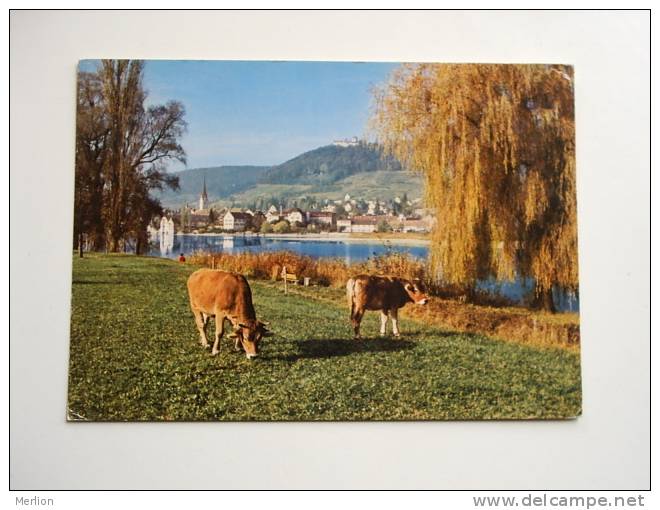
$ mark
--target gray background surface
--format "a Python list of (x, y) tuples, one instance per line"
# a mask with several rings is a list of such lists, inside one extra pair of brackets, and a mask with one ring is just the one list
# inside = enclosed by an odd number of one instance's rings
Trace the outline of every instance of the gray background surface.
[[(10, 484), (12, 489), (171, 488), (512, 488), (547, 489), (596, 488), (641, 489), (649, 487), (650, 194), (649, 187), (649, 14), (645, 12), (360, 12), (344, 13), (114, 12), (13, 12), (10, 16), (10, 210), (10, 306)], [(78, 59), (99, 57), (182, 59), (372, 60), (393, 61), (570, 63), (576, 66), (578, 189), (584, 412), (580, 419), (561, 422), (294, 423), (66, 423), (65, 417), (70, 299), (75, 113), (75, 72)]]

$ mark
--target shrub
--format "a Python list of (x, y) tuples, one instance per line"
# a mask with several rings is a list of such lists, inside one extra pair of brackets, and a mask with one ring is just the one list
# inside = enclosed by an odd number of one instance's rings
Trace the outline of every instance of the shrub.
[(290, 232), (290, 227), (289, 223), (285, 220), (276, 223), (273, 227), (273, 231), (276, 233), (286, 233)]
[(382, 219), (378, 222), (377, 227), (377, 232), (381, 233), (385, 233), (393, 231), (392, 230), (392, 229), (388, 222), (384, 219)]

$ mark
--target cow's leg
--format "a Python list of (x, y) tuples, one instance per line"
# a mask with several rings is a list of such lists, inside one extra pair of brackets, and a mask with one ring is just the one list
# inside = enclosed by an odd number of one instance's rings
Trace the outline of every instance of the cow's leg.
[(362, 318), (364, 314), (364, 309), (357, 307), (354, 312), (352, 318), (352, 323), (354, 331), (354, 338), (359, 340), (360, 336), (360, 325)]
[(204, 319), (204, 314), (200, 311), (193, 308), (193, 313), (195, 320), (200, 336), (200, 343), (203, 347), (208, 348), (209, 344), (206, 335), (206, 328), (207, 320)]
[(216, 314), (215, 319), (215, 338), (211, 354), (215, 357), (219, 352), (219, 343), (224, 333), (224, 316)]
[(389, 311), (392, 322), (393, 335), (396, 337), (400, 336), (399, 328), (398, 327), (398, 310), (399, 309), (393, 308)]
[(238, 336), (242, 333), (235, 331), (234, 348), (235, 352), (240, 352), (243, 350), (240, 338), (240, 336)]
[(380, 313), (381, 322), (380, 331), (380, 335), (385, 337), (386, 333), (388, 317), (386, 310), (381, 310)]

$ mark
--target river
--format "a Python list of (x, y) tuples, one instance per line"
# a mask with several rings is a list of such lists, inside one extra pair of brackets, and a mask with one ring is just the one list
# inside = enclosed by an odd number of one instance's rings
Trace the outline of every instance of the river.
[(363, 261), (371, 257), (385, 254), (393, 250), (399, 252), (405, 252), (416, 258), (425, 259), (428, 254), (428, 248), (425, 244), (401, 243), (387, 241), (344, 239), (323, 239), (304, 237), (299, 238), (291, 237), (196, 235), (179, 234), (164, 243), (151, 243), (149, 255), (176, 259), (181, 252), (187, 255), (199, 251), (218, 253), (233, 253), (275, 251), (289, 251), (316, 258), (339, 258), (348, 264)]

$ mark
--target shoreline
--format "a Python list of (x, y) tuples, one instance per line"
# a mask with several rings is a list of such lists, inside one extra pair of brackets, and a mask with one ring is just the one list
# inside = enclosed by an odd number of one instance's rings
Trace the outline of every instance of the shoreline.
[(431, 242), (425, 239), (398, 237), (355, 237), (348, 233), (333, 233), (319, 233), (293, 234), (292, 233), (284, 234), (244, 234), (222, 233), (202, 233), (198, 234), (186, 233), (175, 233), (176, 236), (211, 237), (234, 238), (232, 237), (258, 238), (305, 241), (305, 240), (316, 241), (338, 241), (350, 243), (387, 244), (422, 246), (428, 246)]

